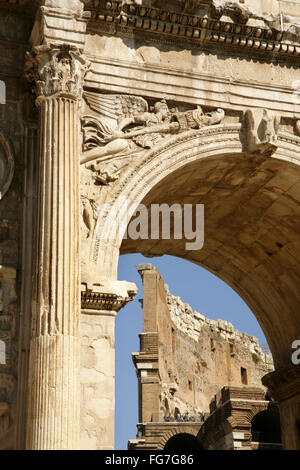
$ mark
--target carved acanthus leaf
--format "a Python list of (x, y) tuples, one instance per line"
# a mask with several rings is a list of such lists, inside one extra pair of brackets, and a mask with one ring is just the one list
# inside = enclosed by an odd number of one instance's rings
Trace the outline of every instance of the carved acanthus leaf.
[(27, 53), (27, 59), (25, 67), (25, 75), (29, 82), (32, 83), (35, 92), (38, 98), (47, 97), (54, 95), (63, 95), (75, 99), (80, 99), (82, 95), (83, 85), (83, 78), (90, 65), (85, 59), (76, 47), (69, 45), (54, 45), (50, 47), (44, 45), (35, 47), (33, 51)]

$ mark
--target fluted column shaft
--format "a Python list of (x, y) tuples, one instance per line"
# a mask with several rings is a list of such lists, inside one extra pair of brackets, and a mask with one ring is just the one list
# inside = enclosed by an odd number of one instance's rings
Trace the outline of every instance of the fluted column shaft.
[(76, 449), (78, 445), (80, 410), (80, 385), (79, 381), (80, 363), (79, 319), (80, 311), (79, 246), (79, 105), (81, 87), (77, 83), (81, 78), (77, 59), (68, 47), (55, 50), (40, 48), (37, 55), (38, 71), (37, 82), (40, 93), (37, 101), (40, 115), (39, 124), (40, 128), (38, 166), (39, 179), (38, 183), (35, 251), (33, 275), (32, 323), (30, 349), (29, 372), (29, 406), (26, 448), (31, 449)]

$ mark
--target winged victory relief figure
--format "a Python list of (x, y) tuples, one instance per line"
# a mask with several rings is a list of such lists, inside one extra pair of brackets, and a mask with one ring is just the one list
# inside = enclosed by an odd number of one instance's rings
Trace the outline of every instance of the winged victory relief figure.
[(97, 93), (85, 92), (84, 97), (89, 107), (97, 113), (97, 117), (88, 115), (82, 118), (83, 140), (83, 154), (80, 164), (87, 164), (86, 167), (97, 171), (101, 165), (113, 156), (125, 156), (151, 148), (167, 135), (175, 134), (181, 131), (199, 128), (221, 122), (225, 113), (221, 108), (209, 113), (204, 113), (199, 106), (193, 110), (181, 112), (169, 109), (166, 100), (156, 101), (151, 109), (143, 97), (128, 95), (105, 95)]

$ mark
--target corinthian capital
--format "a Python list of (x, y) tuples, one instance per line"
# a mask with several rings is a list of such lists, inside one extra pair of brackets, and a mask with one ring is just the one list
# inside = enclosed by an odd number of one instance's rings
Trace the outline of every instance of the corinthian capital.
[(25, 69), (25, 76), (32, 85), (39, 100), (52, 96), (64, 96), (73, 99), (80, 99), (82, 95), (84, 77), (90, 65), (77, 48), (71, 45), (64, 45), (43, 46), (36, 46), (32, 51), (27, 53)]

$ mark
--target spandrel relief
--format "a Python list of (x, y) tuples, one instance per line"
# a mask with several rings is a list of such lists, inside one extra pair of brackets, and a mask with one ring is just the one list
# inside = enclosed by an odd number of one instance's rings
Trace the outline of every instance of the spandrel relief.
[(85, 107), (81, 118), (82, 140), (82, 153), (80, 161), (81, 171), (81, 234), (82, 246), (81, 250), (83, 265), (88, 265), (87, 260), (92, 259), (97, 243), (97, 228), (100, 218), (100, 210), (105, 204), (109, 204), (116, 184), (128, 167), (147, 155), (148, 150), (163, 144), (167, 138), (173, 138), (182, 133), (208, 126), (219, 124), (223, 119), (226, 113), (221, 109), (206, 112), (199, 106), (192, 108), (185, 105), (169, 105), (165, 99), (149, 102), (142, 97), (122, 94), (105, 94), (85, 91), (83, 95), (85, 103)]
[(246, 150), (250, 153), (256, 153), (264, 155), (271, 155), (277, 150), (277, 140), (280, 122), (280, 115), (267, 109), (248, 109), (245, 113), (246, 137), (247, 146)]
[(113, 181), (113, 174), (106, 169), (107, 162), (117, 157), (135, 156), (159, 143), (163, 138), (189, 130), (220, 123), (226, 113), (221, 109), (207, 113), (203, 112), (200, 106), (195, 109), (180, 112), (177, 108), (170, 109), (165, 99), (157, 101), (150, 108), (145, 98), (126, 95), (103, 95), (89, 92), (85, 92), (84, 97), (90, 109), (96, 112), (97, 116), (87, 115), (82, 117), (83, 145), (83, 154), (80, 163), (94, 172), (103, 172), (105, 168), (108, 173), (103, 183)]

